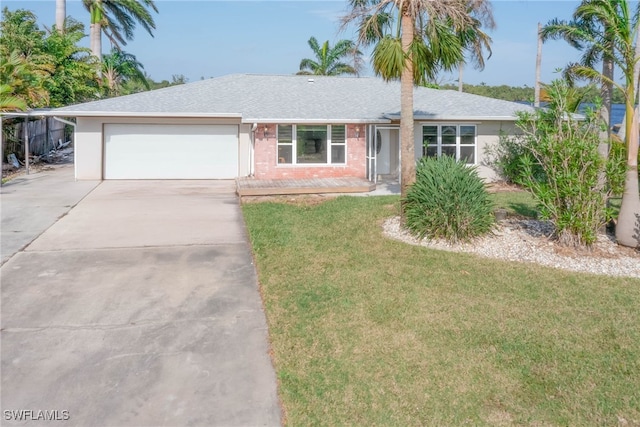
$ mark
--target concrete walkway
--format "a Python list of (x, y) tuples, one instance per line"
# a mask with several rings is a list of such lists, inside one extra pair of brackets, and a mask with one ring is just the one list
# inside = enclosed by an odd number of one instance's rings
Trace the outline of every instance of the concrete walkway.
[(267, 329), (251, 256), (233, 181), (104, 181), (88, 194), (78, 205), (2, 266), (2, 372), (1, 389), (3, 425), (23, 424), (6, 419), (6, 411), (47, 410), (70, 417), (63, 425), (88, 426), (237, 426), (277, 425), (281, 422), (275, 375), (268, 353)]

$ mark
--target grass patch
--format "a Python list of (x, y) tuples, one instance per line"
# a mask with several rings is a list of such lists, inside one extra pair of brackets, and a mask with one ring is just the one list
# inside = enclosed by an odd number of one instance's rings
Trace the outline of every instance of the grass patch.
[(507, 191), (492, 193), (490, 195), (495, 205), (496, 209), (505, 209), (511, 216), (531, 218), (536, 218), (537, 214), (537, 208), (536, 203), (532, 195), (525, 191)]
[(502, 262), (408, 245), (382, 237), (380, 223), (398, 212), (398, 197), (341, 197), (316, 205), (261, 203), (243, 205), (264, 297), (281, 397), (289, 425), (611, 425), (640, 423), (640, 313), (637, 308), (640, 297), (640, 280), (578, 274), (526, 264)]

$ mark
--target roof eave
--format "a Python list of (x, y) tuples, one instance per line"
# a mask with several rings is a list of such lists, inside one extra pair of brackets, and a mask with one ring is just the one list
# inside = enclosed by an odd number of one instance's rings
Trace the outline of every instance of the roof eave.
[(369, 119), (365, 118), (361, 119), (313, 119), (291, 118), (284, 119), (282, 118), (244, 118), (242, 123), (268, 123), (291, 124), (316, 123), (321, 124), (333, 123), (344, 124), (357, 124), (380, 123), (389, 123), (392, 121), (387, 118), (381, 118)]
[(242, 113), (201, 113), (157, 112), (140, 112), (120, 111), (116, 112), (110, 111), (95, 111), (61, 110), (51, 110), (42, 115), (50, 116), (73, 117), (137, 117), (160, 118), (233, 118), (237, 119), (242, 117)]
[[(518, 117), (509, 115), (510, 116), (457, 116), (435, 115), (414, 115), (414, 120), (417, 121), (429, 120), (432, 121), (436, 120), (439, 121), (516, 121)], [(400, 115), (387, 115), (387, 117), (393, 120), (397, 120), (400, 119)]]

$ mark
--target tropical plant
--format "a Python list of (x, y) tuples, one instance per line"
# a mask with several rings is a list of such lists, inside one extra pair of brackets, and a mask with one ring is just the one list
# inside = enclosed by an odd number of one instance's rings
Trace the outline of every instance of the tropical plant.
[(88, 48), (80, 47), (79, 42), (85, 37), (83, 24), (70, 17), (65, 20), (63, 31), (51, 31), (45, 40), (45, 49), (50, 58), (50, 62), (53, 67), (50, 78), (46, 80), (45, 85), (50, 94), (49, 106), (56, 107), (82, 102), (96, 98), (99, 94), (99, 83), (97, 71), (99, 65)]
[(601, 123), (598, 109), (586, 110), (584, 120), (578, 120), (573, 113), (575, 106), (575, 91), (566, 80), (556, 80), (545, 87), (550, 100), (547, 108), (537, 110), (535, 114), (521, 113), (516, 123), (523, 136), (513, 138), (523, 153), (517, 160), (516, 182), (528, 189), (537, 201), (542, 218), (550, 220), (555, 227), (555, 234), (561, 244), (571, 246), (591, 245), (596, 241), (599, 228), (610, 219), (605, 205), (612, 189), (602, 177), (610, 173), (614, 175), (608, 182), (620, 182), (619, 173), (597, 152), (600, 141), (598, 133)]
[[(386, 80), (399, 79), (401, 87), (401, 122), (400, 127), (402, 163), (401, 168), (401, 194), (406, 197), (408, 188), (415, 180), (416, 174), (414, 136), (413, 103), (413, 88), (415, 84), (422, 84), (434, 77), (440, 69), (451, 70), (464, 60), (464, 51), (478, 40), (478, 35), (473, 36), (473, 29), (478, 30), (482, 24), (492, 28), (494, 24), (489, 0), (467, 0), (454, 2), (446, 0), (349, 0), (351, 12), (343, 18), (343, 26), (355, 21), (358, 27), (358, 43), (365, 45), (375, 45), (372, 62), (375, 73)], [(395, 31), (391, 30), (395, 20)]]
[(134, 31), (138, 22), (152, 37), (156, 25), (151, 12), (159, 12), (153, 0), (83, 0), (83, 4), (90, 14), (90, 44), (93, 55), (102, 59), (102, 32), (118, 50), (134, 37)]
[(66, 19), (62, 31), (54, 30), (43, 31), (38, 28), (36, 15), (29, 11), (19, 9), (12, 13), (5, 8), (1, 25), (3, 31), (0, 37), (0, 74), (3, 83), (9, 86), (10, 90), (4, 93), (22, 100), (30, 108), (50, 106), (57, 107), (92, 99), (99, 95), (97, 76), (97, 62), (90, 54), (89, 50), (79, 46), (80, 41), (84, 36), (84, 25), (71, 18)]
[[(316, 38), (312, 36), (308, 41), (309, 46), (315, 55), (315, 59), (303, 58), (300, 63), (300, 71), (296, 74), (311, 75), (323, 75), (332, 76), (344, 74), (348, 74), (357, 75), (359, 71), (358, 67), (361, 61), (358, 59), (363, 54), (355, 47), (355, 43), (350, 40), (339, 40), (332, 48), (327, 40), (320, 46)], [(344, 58), (352, 57), (353, 65), (342, 61)]]
[(149, 83), (144, 73), (144, 66), (137, 60), (135, 56), (129, 53), (115, 49), (112, 49), (111, 53), (103, 56), (102, 65), (102, 76), (107, 92), (109, 96), (119, 96), (125, 84), (130, 81), (134, 81), (141, 84), (148, 90), (150, 89)]
[(27, 109), (27, 105), (24, 100), (12, 94), (12, 89), (10, 85), (4, 84), (0, 84), (0, 112), (4, 112), (20, 110), (23, 111)]
[(4, 96), (10, 97), (21, 100), (29, 108), (48, 106), (49, 94), (45, 87), (46, 80), (52, 71), (50, 64), (37, 64), (33, 62), (31, 57), (26, 57), (17, 51), (11, 52), (8, 56), (0, 55), (0, 81), (3, 85), (7, 85), (9, 89), (4, 91)]
[(624, 131), (627, 148), (627, 170), (621, 207), (616, 227), (616, 238), (619, 244), (632, 247), (640, 247), (640, 200), (638, 180), (638, 148), (640, 137), (638, 126), (637, 91), (640, 72), (640, 26), (638, 25), (639, 9), (633, 11), (629, 2), (625, 0), (589, 0), (580, 4), (574, 14), (587, 22), (594, 22), (600, 24), (591, 31), (579, 32), (580, 40), (587, 39), (590, 47), (587, 52), (596, 57), (605, 52), (624, 76), (624, 84), (618, 83), (606, 73), (599, 72), (587, 63), (570, 64), (567, 68), (567, 75), (596, 80), (617, 87), (624, 93), (626, 110)]
[(4, 96), (20, 99), (29, 108), (46, 106), (48, 99), (48, 94), (43, 84), (52, 71), (51, 61), (45, 50), (45, 32), (39, 29), (37, 22), (37, 18), (33, 12), (22, 9), (10, 11), (5, 7), (2, 12), (2, 20), (0, 24), (0, 82), (10, 87), (4, 90)]
[(493, 204), (482, 180), (479, 176), (475, 167), (470, 167), (450, 156), (444, 156), (440, 158), (426, 157), (422, 158), (417, 165), (416, 182), (412, 184), (404, 200), (406, 227), (415, 235), (421, 238), (442, 238), (452, 242), (473, 239), (491, 231), (495, 220), (493, 213)]
[(18, 55), (37, 59), (41, 55), (44, 53), (44, 40), (46, 33), (38, 27), (36, 15), (32, 11), (21, 9), (11, 11), (5, 6), (2, 12), (2, 20), (0, 23), (0, 55), (7, 57), (13, 52), (17, 52)]

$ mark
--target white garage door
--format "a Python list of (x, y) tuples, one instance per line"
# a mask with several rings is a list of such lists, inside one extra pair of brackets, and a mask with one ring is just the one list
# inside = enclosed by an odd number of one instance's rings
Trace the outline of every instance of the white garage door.
[(238, 125), (172, 125), (150, 124), (104, 124), (105, 148), (104, 179), (223, 179), (236, 178), (238, 174)]

